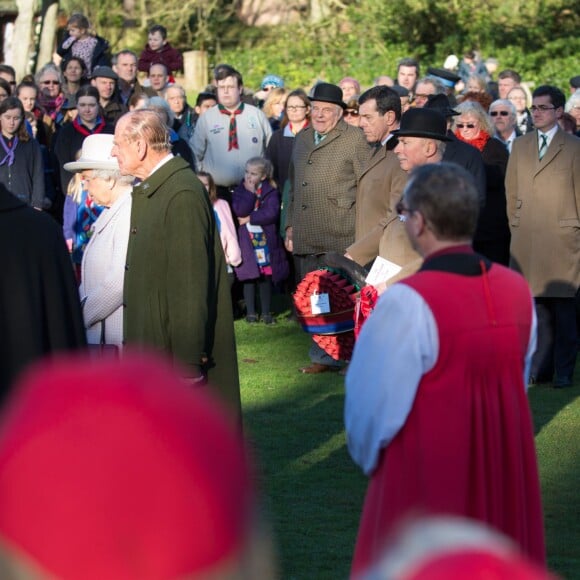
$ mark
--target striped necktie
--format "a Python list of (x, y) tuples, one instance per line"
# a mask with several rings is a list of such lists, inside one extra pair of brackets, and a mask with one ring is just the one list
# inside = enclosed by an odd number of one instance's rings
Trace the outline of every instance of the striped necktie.
[(324, 139), (326, 136), (326, 134), (322, 134), (315, 130), (314, 133), (314, 140), (315, 146), (319, 145)]
[(547, 136), (544, 134), (540, 134), (541, 142), (539, 149), (539, 160), (542, 160), (546, 152), (548, 147), (547, 140)]

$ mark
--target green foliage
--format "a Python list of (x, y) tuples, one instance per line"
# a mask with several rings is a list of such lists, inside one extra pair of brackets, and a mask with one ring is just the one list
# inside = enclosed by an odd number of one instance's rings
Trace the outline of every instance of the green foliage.
[(237, 38), (226, 39), (212, 54), (215, 62), (227, 62), (243, 71), (246, 83), (249, 87), (257, 87), (263, 75), (270, 72), (281, 74), (290, 86), (310, 86), (317, 78), (334, 82), (347, 75), (356, 77), (366, 86), (371, 86), (373, 78), (381, 74), (395, 75), (397, 62), (403, 55), (419, 58), (424, 71), (430, 65), (441, 66), (446, 56), (453, 53), (460, 57), (465, 50), (475, 48), (485, 57), (494, 56), (500, 61), (500, 68), (513, 68), (521, 72), (525, 80), (537, 84), (548, 82), (565, 88), (570, 77), (577, 73), (577, 56), (580, 45), (576, 32), (580, 27), (580, 0), (566, 4), (564, 0), (546, 0), (540, 3), (518, 0), (449, 0), (444, 3), (437, 0), (399, 0), (395, 2), (380, 0), (359, 0), (334, 13), (325, 20), (315, 23), (304, 21), (289, 26), (255, 29), (237, 28)]

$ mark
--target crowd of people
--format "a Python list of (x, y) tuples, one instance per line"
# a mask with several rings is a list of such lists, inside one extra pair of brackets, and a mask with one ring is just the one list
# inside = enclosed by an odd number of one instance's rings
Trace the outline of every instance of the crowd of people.
[[(392, 268), (375, 286), (381, 298), (362, 329), (351, 361), (341, 360), (312, 340), (305, 375), (335, 371), (346, 374), (345, 423), (350, 454), (370, 479), (353, 564), (353, 576), (362, 578), (381, 561), (386, 539), (411, 512), (441, 513), (474, 518), (507, 535), (536, 565), (545, 566), (542, 514), (527, 385), (543, 382), (561, 389), (572, 386), (578, 343), (576, 318), (580, 265), (580, 76), (571, 78), (569, 99), (561, 88), (545, 84), (531, 90), (516, 71), (504, 69), (495, 76), (497, 63), (470, 52), (420, 76), (420, 65), (413, 57), (400, 60), (395, 77), (381, 76), (366, 90), (355, 77), (288, 90), (282, 75), (268, 74), (254, 94), (245, 88), (242, 73), (226, 63), (214, 67), (212, 82), (189, 105), (185, 89), (174, 81), (184, 62), (160, 24), (151, 27), (141, 56), (125, 48), (111, 57), (108, 42), (92, 32), (85, 16), (72, 14), (54, 62), (43, 65), (36, 75), (18, 79), (9, 64), (0, 64), (0, 219), (6, 220), (0, 231), (20, 253), (7, 262), (1, 293), (4, 326), (0, 394), (7, 397), (17, 376), (43, 354), (91, 346), (102, 361), (109, 346), (131, 385), (138, 373), (180, 383), (171, 396), (180, 401), (182, 384), (195, 391), (207, 384), (221, 402), (229, 429), (241, 434), (242, 416), (233, 316), (238, 284), (248, 324), (276, 324), (271, 305), (274, 290), (291, 291), (296, 283), (325, 265), (327, 252), (342, 254), (367, 272), (382, 261)], [(123, 349), (166, 354), (174, 364), (172, 371), (130, 357), (123, 363)], [(19, 480), (0, 439), (0, 488)], [(17, 545), (25, 536), (5, 513), (0, 499), (0, 529)], [(41, 563), (57, 576), (66, 564), (49, 558)], [(32, 376), (28, 391), (43, 390), (41, 375)], [(312, 296), (318, 314), (328, 313), (320, 296)], [(37, 559), (35, 541), (19, 546)], [(241, 517), (240, 528), (249, 529), (255, 518)], [(183, 400), (192, 417), (196, 402)], [(116, 406), (118, 393), (108, 393)]]

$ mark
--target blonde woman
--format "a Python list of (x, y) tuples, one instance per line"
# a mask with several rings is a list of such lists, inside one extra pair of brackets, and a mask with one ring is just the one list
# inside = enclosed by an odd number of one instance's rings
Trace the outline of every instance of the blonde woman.
[(274, 131), (280, 128), (284, 113), (288, 96), (288, 91), (284, 88), (277, 88), (270, 90), (263, 107), (263, 111), (270, 123), (273, 132)]

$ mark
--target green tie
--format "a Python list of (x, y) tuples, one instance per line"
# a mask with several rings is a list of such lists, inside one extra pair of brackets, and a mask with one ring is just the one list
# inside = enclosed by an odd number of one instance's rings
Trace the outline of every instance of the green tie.
[(326, 136), (325, 134), (321, 134), (317, 131), (314, 131), (314, 140), (315, 146), (319, 145), (320, 143)]
[(544, 134), (540, 134), (541, 142), (539, 150), (539, 160), (542, 160), (546, 152), (548, 147), (547, 142), (547, 136)]

